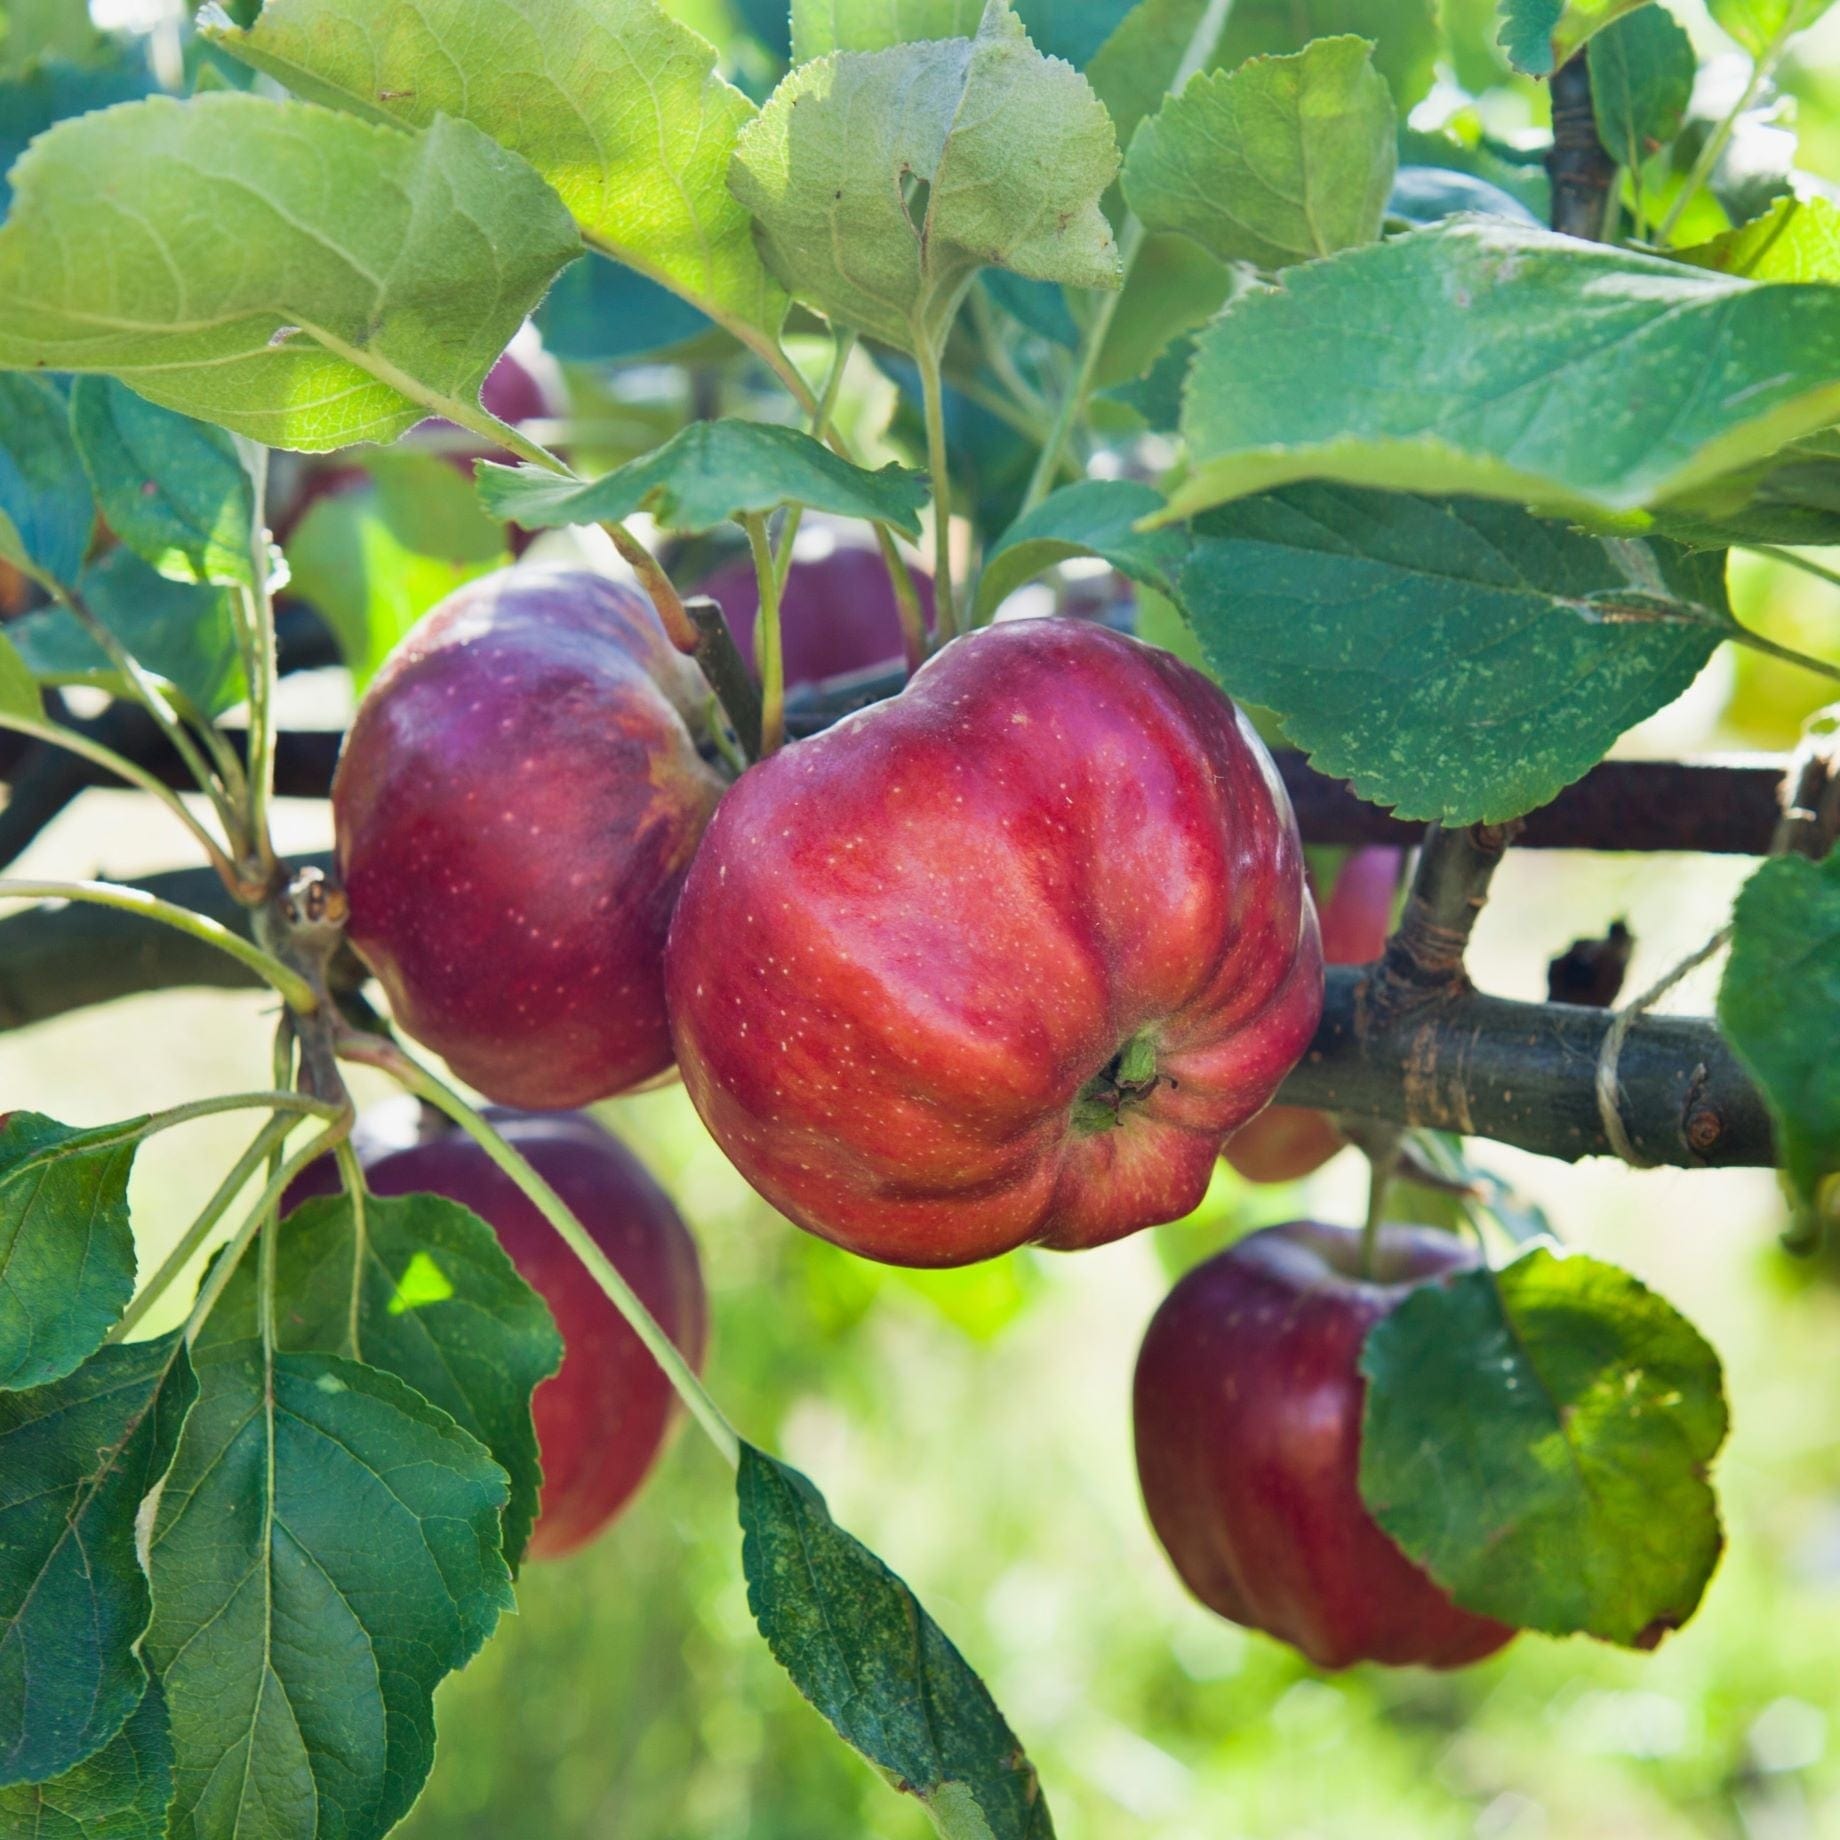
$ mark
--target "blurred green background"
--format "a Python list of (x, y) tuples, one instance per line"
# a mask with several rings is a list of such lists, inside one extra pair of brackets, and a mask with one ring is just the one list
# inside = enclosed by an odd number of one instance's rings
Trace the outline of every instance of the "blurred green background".
[[(670, 1187), (701, 1242), (715, 1309), (709, 1382), (738, 1425), (809, 1472), (841, 1520), (902, 1573), (983, 1674), (1039, 1766), (1063, 1840), (1840, 1840), (1840, 1276), (1778, 1249), (1784, 1209), (1769, 1176), (1567, 1167), (1484, 1147), (1481, 1158), (1544, 1204), (1568, 1240), (1624, 1262), (1694, 1317), (1725, 1358), (1735, 1429), (1717, 1471), (1730, 1545), (1700, 1615), (1652, 1657), (1529, 1637), (1467, 1674), (1316, 1673), (1279, 1645), (1221, 1622), (1185, 1598), (1145, 1525), (1129, 1447), (1129, 1380), (1139, 1336), (1174, 1273), (1249, 1228), (1302, 1213), (1358, 1221), (1365, 1174), (1352, 1151), (1300, 1188), (1255, 1190), (1225, 1173), (1194, 1220), (1075, 1258), (1025, 1253), (956, 1275), (883, 1271), (801, 1235), (770, 1214), (713, 1149), (679, 1090), (602, 1108)], [(767, 1656), (746, 1611), (728, 1472), (698, 1436), (682, 1434), (625, 1520), (582, 1555), (526, 1573), (517, 1616), (439, 1697), (440, 1760), (406, 1835), (429, 1840), (920, 1840), (929, 1826), (836, 1742)], [(267, 1036), (257, 998), (176, 993), (0, 1038), (0, 1109), (23, 1104), (80, 1124), (267, 1080)], [(1623, 916), (1639, 940), (1628, 988), (1642, 988), (1719, 927), (1747, 863), (1523, 854), (1510, 858), (1479, 931), (1473, 963), (1485, 988), (1539, 998), (1549, 957)], [(1681, 703), (1626, 739), (1625, 753), (1788, 747), (1823, 691), (1806, 673), (1726, 649)], [(128, 797), (92, 793), (39, 841), (17, 873), (130, 875), (191, 860), (177, 826)], [(140, 1156), (133, 1195), (145, 1269), (167, 1249), (243, 1143), (233, 1119), (156, 1138)], [(1837, 589), (1754, 558), (1734, 564), (1739, 617), (1787, 643), (1831, 657), (1840, 651)], [(1808, 169), (1840, 181), (1839, 14), (1786, 67)], [(286, 686), (296, 716), (340, 720), (347, 688), (332, 674)], [(675, 0), (676, 9), (720, 39), (772, 5)], [(1492, 92), (1491, 127), (1538, 129), (1539, 102), (1526, 85)], [(283, 847), (324, 847), (323, 808), (283, 807)], [(1675, 992), (1670, 1007), (1708, 1009), (1716, 968)], [(1450, 0), (1450, 11), (1492, 30), (1482, 0)], [(105, 9), (130, 22), (141, 0)]]

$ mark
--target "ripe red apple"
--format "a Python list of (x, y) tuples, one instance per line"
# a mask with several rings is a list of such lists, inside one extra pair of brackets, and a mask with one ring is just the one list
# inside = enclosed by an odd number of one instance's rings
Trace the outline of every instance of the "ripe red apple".
[(1514, 1629), (1455, 1607), (1373, 1521), (1359, 1494), (1357, 1469), (1365, 1382), (1357, 1366), (1368, 1331), (1416, 1286), (1473, 1267), (1478, 1261), (1465, 1242), (1426, 1227), (1383, 1227), (1372, 1281), (1360, 1277), (1361, 1235), (1346, 1229), (1301, 1220), (1254, 1233), (1187, 1274), (1159, 1308), (1147, 1332), (1134, 1378), (1137, 1464), (1150, 1521), (1182, 1578), (1201, 1601), (1230, 1620), (1279, 1636), (1325, 1669), (1362, 1661), (1452, 1667), (1476, 1661), (1509, 1641)]
[[(523, 1277), (548, 1303), (564, 1342), (564, 1364), (533, 1394), (532, 1411), (544, 1475), (537, 1522), (527, 1549), (531, 1558), (551, 1558), (572, 1551), (601, 1531), (637, 1492), (663, 1445), (676, 1413), (675, 1393), (643, 1344), (538, 1210), (466, 1135), (449, 1127), (419, 1141), (415, 1108), (387, 1104), (366, 1115), (354, 1137), (371, 1191), (382, 1196), (435, 1193), (467, 1207), (487, 1221)], [(625, 1146), (590, 1118), (578, 1113), (531, 1116), (493, 1112), (498, 1128), (556, 1190), (683, 1353), (700, 1371), (706, 1340), (706, 1300), (695, 1244), (666, 1194)], [(340, 1188), (335, 1162), (322, 1157), (291, 1187), (285, 1206)]]
[(699, 672), (669, 644), (651, 606), (632, 589), (592, 573), (515, 566), (464, 586), (433, 611), (393, 653), (363, 699), (339, 763), (332, 794), (339, 868), (350, 902), (350, 940), (384, 985), (397, 1021), (488, 1098), (530, 1109), (571, 1108), (628, 1088), (665, 1070), (672, 1058), (662, 985), (662, 950), (677, 889), (723, 783), (699, 755), (693, 731), (709, 695)]
[(754, 766), (725, 797), (687, 878), (667, 948), (667, 988), (678, 1058), (690, 1094), (718, 1142), (753, 1185), (794, 1221), (865, 1256), (908, 1265), (962, 1265), (1032, 1241), (1063, 1249), (1094, 1245), (1184, 1213), (1200, 1200), (1223, 1138), (1264, 1103), (1311, 1039), (1322, 1003), (1319, 945), (1294, 820), (1271, 760), (1232, 704), (1207, 679), (1165, 654), (1087, 622), (1047, 619), (990, 627), (947, 645), (900, 694)]
[[(1327, 901), (1319, 905), (1324, 963), (1362, 966), (1378, 959), (1387, 939), (1403, 853), (1387, 845), (1354, 850), (1342, 867)], [(1298, 1180), (1321, 1167), (1344, 1146), (1345, 1140), (1325, 1113), (1301, 1107), (1273, 1104), (1233, 1135), (1222, 1153), (1232, 1167), (1249, 1180), (1268, 1183)]]
[[(899, 668), (906, 656), (899, 612), (885, 562), (877, 546), (840, 520), (805, 520), (782, 594), (781, 641), (786, 686), (791, 688)], [(745, 662), (755, 665), (754, 628), (759, 606), (758, 582), (752, 561), (744, 558), (716, 570), (698, 590), (718, 603)], [(936, 612), (931, 577), (915, 567), (910, 572), (929, 631)]]

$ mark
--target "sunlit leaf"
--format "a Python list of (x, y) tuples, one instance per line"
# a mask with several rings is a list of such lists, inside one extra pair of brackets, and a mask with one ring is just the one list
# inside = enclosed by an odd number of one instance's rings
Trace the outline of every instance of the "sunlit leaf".
[(1840, 281), (1840, 204), (1818, 195), (1805, 198), (1790, 196), (1777, 200), (1764, 215), (1705, 243), (1675, 252), (1678, 260), (1750, 280), (1791, 283)]

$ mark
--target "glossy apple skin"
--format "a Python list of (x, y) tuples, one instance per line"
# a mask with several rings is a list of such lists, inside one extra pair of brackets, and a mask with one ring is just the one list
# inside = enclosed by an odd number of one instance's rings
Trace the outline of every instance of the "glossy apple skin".
[[(1404, 853), (1388, 845), (1355, 849), (1343, 864), (1327, 901), (1319, 904), (1324, 963), (1363, 966), (1379, 958), (1387, 938)], [(1300, 1180), (1328, 1162), (1347, 1142), (1326, 1114), (1304, 1107), (1272, 1105), (1233, 1135), (1222, 1154), (1239, 1174), (1255, 1182), (1272, 1183)]]
[(1474, 1267), (1476, 1256), (1462, 1240), (1427, 1228), (1388, 1225), (1382, 1231), (1376, 1283), (1361, 1280), (1359, 1233), (1304, 1220), (1256, 1232), (1187, 1274), (1159, 1308), (1147, 1332), (1136, 1369), (1134, 1408), (1137, 1464), (1150, 1522), (1181, 1576), (1200, 1601), (1232, 1621), (1278, 1636), (1329, 1670), (1366, 1660), (1394, 1665), (1461, 1666), (1493, 1653), (1515, 1630), (1455, 1607), (1374, 1522), (1360, 1497), (1357, 1472), (1365, 1381), (1357, 1367), (1367, 1332), (1418, 1284)]
[[(533, 1394), (532, 1411), (543, 1471), (539, 1515), (526, 1552), (533, 1560), (563, 1556), (601, 1532), (635, 1495), (663, 1447), (676, 1415), (676, 1395), (644, 1345), (536, 1208), (469, 1138), (452, 1128), (418, 1142), (415, 1120), (388, 1106), (353, 1133), (370, 1189), (377, 1195), (437, 1194), (470, 1208), (491, 1226), (521, 1275), (548, 1303), (564, 1342), (564, 1364)], [(707, 1335), (706, 1297), (695, 1244), (668, 1197), (626, 1147), (589, 1117), (578, 1113), (531, 1115), (492, 1113), (498, 1128), (559, 1194), (693, 1366), (701, 1370)], [(336, 1165), (326, 1157), (307, 1169), (289, 1191), (285, 1207), (340, 1190)]]
[[(844, 537), (822, 557), (795, 560), (787, 575), (781, 610), (781, 643), (786, 685), (789, 689), (898, 668), (906, 655), (898, 608), (883, 558), (875, 545)], [(754, 666), (754, 627), (759, 605), (758, 584), (752, 561), (744, 558), (715, 571), (698, 590), (718, 603), (745, 662)], [(910, 569), (927, 627), (932, 628), (935, 611), (932, 581), (922, 570)]]
[[(753, 1186), (798, 1224), (870, 1258), (906, 1265), (962, 1265), (1031, 1242), (1067, 1249), (1095, 1245), (1185, 1213), (1200, 1200), (1224, 1136), (1264, 1104), (1311, 1039), (1323, 996), (1319, 947), (1293, 815), (1268, 755), (1230, 702), (1207, 680), (1164, 653), (1085, 622), (1045, 619), (987, 628), (944, 647), (903, 692), (752, 768), (725, 797), (685, 884), (667, 950), (667, 985), (679, 1062), (689, 1093), (718, 1142)], [(1155, 1049), (1155, 1083), (1095, 1127), (1081, 1091), (1140, 1036)]]
[(699, 755), (690, 725), (708, 697), (699, 672), (670, 646), (649, 603), (630, 588), (589, 572), (513, 567), (464, 586), (429, 615), (391, 656), (363, 699), (340, 760), (332, 792), (339, 869), (350, 901), (350, 940), (384, 985), (397, 1021), (489, 1099), (528, 1109), (572, 1108), (626, 1089), (664, 1071), (672, 1059), (662, 984), (662, 950), (678, 887), (723, 783)]

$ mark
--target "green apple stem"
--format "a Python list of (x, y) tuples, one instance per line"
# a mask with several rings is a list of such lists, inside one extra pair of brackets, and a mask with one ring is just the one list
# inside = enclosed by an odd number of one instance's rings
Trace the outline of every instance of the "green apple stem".
[(385, 1072), (407, 1091), (437, 1108), (469, 1135), (545, 1217), (646, 1346), (689, 1411), (732, 1468), (739, 1468), (740, 1437), (702, 1384), (695, 1371), (615, 1267), (553, 1189), (471, 1104), (387, 1038), (351, 1031), (339, 1038), (340, 1057)]
[(319, 1001), (311, 984), (273, 955), (215, 920), (135, 887), (94, 881), (46, 881), (0, 878), (0, 899), (77, 901), (133, 913), (181, 931), (224, 952), (269, 983), (296, 1013), (310, 1014)]
[(943, 383), (938, 352), (924, 335), (917, 343), (917, 359), (921, 378), (930, 476), (934, 503), (935, 590), (939, 643), (945, 644), (957, 635), (958, 625), (952, 577), (951, 548), (951, 489), (949, 456), (944, 423)]
[(749, 512), (743, 519), (755, 567), (759, 601), (754, 634), (754, 647), (762, 695), (760, 758), (774, 754), (783, 742), (785, 689), (780, 611), (780, 577), (762, 514)]
[(1370, 1174), (1368, 1203), (1361, 1236), (1360, 1255), (1361, 1276), (1370, 1283), (1376, 1279), (1379, 1239), (1389, 1193), (1399, 1162), (1401, 1135), (1389, 1132), (1386, 1142), (1366, 1146), (1370, 1160)]

